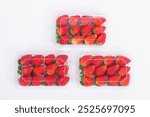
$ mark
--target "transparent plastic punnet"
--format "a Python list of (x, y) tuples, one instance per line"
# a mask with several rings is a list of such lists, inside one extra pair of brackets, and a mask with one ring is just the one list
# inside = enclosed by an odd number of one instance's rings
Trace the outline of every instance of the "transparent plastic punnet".
[(19, 58), (18, 63), (18, 73), (20, 76), (18, 79), (19, 84), (22, 86), (53, 86), (55, 85), (60, 86), (64, 86), (68, 83), (70, 79), (68, 76), (68, 74), (69, 68), (67, 60), (68, 60), (68, 55), (63, 54), (61, 55), (50, 54), (45, 56), (41, 55), (34, 55), (34, 56), (30, 54), (26, 54)]
[(97, 45), (101, 45), (105, 43), (106, 39), (106, 32), (105, 34), (106, 25), (105, 27), (106, 18), (102, 16), (82, 15), (61, 15), (57, 17), (56, 22), (56, 35), (57, 43), (61, 44), (62, 45)]
[(93, 55), (95, 56), (89, 55), (85, 55), (81, 57), (79, 61), (80, 73), (80, 81), (81, 85), (86, 86), (90, 86), (94, 85), (99, 86), (127, 86), (129, 85), (130, 77), (130, 73), (129, 75), (130, 67), (127, 65), (129, 64), (131, 60), (130, 59), (126, 57), (121, 55), (115, 56), (111, 56)]

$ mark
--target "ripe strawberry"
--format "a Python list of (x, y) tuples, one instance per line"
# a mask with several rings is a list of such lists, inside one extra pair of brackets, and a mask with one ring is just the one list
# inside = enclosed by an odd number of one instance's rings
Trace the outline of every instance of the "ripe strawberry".
[(81, 83), (82, 84), (85, 86), (92, 86), (94, 82), (95, 79), (90, 77), (84, 77), (86, 78), (82, 78)]
[(62, 36), (67, 34), (69, 31), (69, 26), (62, 26), (57, 28), (57, 33)]
[(42, 76), (34, 76), (32, 79), (32, 84), (33, 86), (37, 86), (41, 85), (44, 81), (44, 77)]
[(35, 55), (34, 57), (33, 55), (32, 63), (36, 66), (38, 66), (44, 63), (44, 56), (42, 55)]
[(113, 65), (109, 67), (108, 66), (107, 73), (110, 77), (111, 76), (115, 75), (119, 69), (119, 65), (117, 64), (115, 65)]
[(23, 86), (29, 86), (31, 83), (32, 78), (29, 76), (21, 76), (18, 80), (20, 85)]
[(96, 65), (94, 66), (96, 67), (100, 66), (103, 62), (103, 56), (93, 56), (92, 63), (92, 64)]
[(99, 86), (104, 86), (108, 81), (108, 76), (103, 76), (99, 77), (96, 77), (96, 79), (95, 84)]
[(64, 86), (69, 82), (70, 78), (68, 77), (62, 77), (58, 78), (58, 81), (57, 82), (58, 86)]
[(41, 65), (40, 66), (36, 66), (33, 71), (35, 75), (43, 75), (45, 71), (45, 66)]
[(108, 84), (108, 85), (113, 86), (117, 86), (119, 82), (121, 77), (117, 75), (118, 76), (113, 76), (109, 77)]
[(110, 66), (114, 64), (116, 58), (113, 56), (105, 56), (104, 59), (104, 64), (108, 66)]
[(51, 86), (55, 84), (57, 82), (58, 78), (54, 76), (47, 76), (45, 79), (46, 85)]
[(61, 36), (58, 41), (60, 44), (68, 44), (70, 41), (70, 35), (63, 35), (65, 36)]
[(124, 56), (118, 56), (116, 60), (116, 64), (117, 63), (121, 66), (123, 66), (129, 63), (130, 63), (131, 60), (128, 58)]
[(107, 20), (103, 17), (97, 17), (93, 19), (93, 24), (96, 26), (100, 26)]
[(57, 65), (53, 63), (54, 64), (51, 64), (47, 66), (46, 67), (46, 71), (47, 75), (55, 75), (57, 67)]
[(86, 56), (82, 56), (80, 59), (80, 65), (84, 67), (89, 66), (87, 65), (91, 64), (92, 60), (92, 56), (90, 55), (84, 55)]
[(60, 26), (64, 26), (68, 24), (68, 19), (69, 19), (68, 15), (65, 15), (58, 17), (56, 21), (56, 23)]
[(101, 45), (105, 43), (106, 39), (106, 33), (102, 33), (101, 35), (97, 37), (96, 42), (96, 43)]
[(81, 29), (81, 27), (79, 26), (76, 26), (72, 27), (70, 31), (71, 35), (75, 35), (79, 34), (79, 33)]
[(69, 67), (66, 65), (62, 66), (61, 66), (57, 68), (57, 72), (59, 76), (64, 77), (68, 72)]
[(56, 58), (56, 64), (59, 65), (64, 65), (68, 58), (68, 56), (66, 55), (58, 55)]
[(21, 71), (22, 73), (22, 75), (27, 76), (31, 75), (32, 71), (33, 71), (33, 67), (31, 66), (26, 66), (28, 67), (23, 67)]
[(87, 36), (91, 34), (92, 32), (93, 26), (89, 25), (85, 26), (83, 26), (81, 30), (82, 31), (82, 35), (85, 36)]
[(129, 83), (130, 79), (130, 75), (128, 74), (122, 77), (121, 78), (119, 84), (119, 85), (123, 86), (127, 86)]
[(77, 15), (75, 16), (71, 16), (69, 19), (69, 23), (71, 26), (75, 26), (78, 25), (80, 18), (81, 17)]
[(121, 69), (118, 70), (118, 74), (121, 76), (125, 76), (130, 70), (130, 67), (127, 66), (123, 66), (119, 68)]
[(100, 26), (98, 27), (94, 27), (93, 32), (98, 35), (102, 34), (105, 30), (107, 28), (104, 26)]
[(107, 66), (106, 65), (102, 65), (102, 66), (96, 68), (95, 73), (96, 76), (102, 76), (106, 73), (107, 69)]
[(73, 45), (74, 44), (79, 44), (83, 43), (83, 42), (85, 38), (82, 36), (74, 36), (71, 41)]
[(19, 61), (20, 64), (24, 66), (29, 65), (30, 64), (32, 59), (32, 55), (30, 54), (22, 56), (20, 60)]
[(45, 64), (48, 65), (54, 62), (55, 60), (55, 55), (54, 54), (50, 54), (50, 55), (45, 56)]
[(83, 74), (88, 77), (93, 77), (93, 74), (95, 70), (95, 65), (91, 65), (87, 67), (83, 70)]
[(89, 45), (94, 44), (97, 37), (97, 36), (98, 35), (94, 34), (92, 35), (91, 35), (85, 38), (85, 44)]
[(82, 16), (82, 19), (81, 17), (80, 22), (82, 26), (89, 25), (92, 23), (93, 17), (91, 16)]

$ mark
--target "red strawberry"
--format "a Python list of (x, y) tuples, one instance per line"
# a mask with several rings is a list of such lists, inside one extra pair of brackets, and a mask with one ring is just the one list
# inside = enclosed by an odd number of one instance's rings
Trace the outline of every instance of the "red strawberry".
[(111, 76), (115, 75), (119, 69), (119, 65), (118, 64), (108, 67), (107, 72), (108, 75)]
[(85, 36), (87, 36), (91, 34), (92, 32), (93, 26), (89, 25), (87, 26), (83, 26), (81, 32), (82, 30), (82, 35)]
[(83, 74), (88, 77), (92, 77), (95, 70), (95, 65), (91, 65), (87, 67), (83, 70)]
[(45, 56), (45, 64), (48, 65), (54, 62), (55, 60), (55, 55), (54, 54), (50, 54), (50, 55)]
[(94, 31), (95, 34), (99, 35), (103, 33), (105, 31), (106, 27), (104, 26), (100, 26), (98, 27), (94, 27), (93, 31)]
[(45, 71), (45, 66), (41, 65), (40, 66), (36, 66), (33, 71), (35, 75), (43, 75)]
[(70, 35), (63, 35), (65, 36), (61, 36), (58, 41), (59, 41), (60, 44), (68, 44), (70, 40)]
[(83, 43), (83, 42), (85, 38), (82, 36), (74, 36), (72, 39), (72, 44), (79, 44)]
[(35, 55), (34, 57), (33, 55), (32, 63), (36, 66), (38, 66), (44, 63), (44, 56), (42, 55)]
[(122, 77), (121, 78), (120, 83), (119, 81), (119, 85), (123, 86), (127, 86), (129, 83), (130, 79), (130, 75), (128, 74)]
[(26, 66), (28, 67), (23, 67), (22, 70), (22, 75), (27, 76), (31, 75), (32, 71), (33, 71), (33, 67), (31, 66)]
[(59, 17), (58, 16), (56, 23), (60, 26), (64, 26), (68, 24), (68, 19), (69, 19), (68, 15), (64, 15)]
[(91, 35), (85, 38), (85, 44), (89, 45), (94, 44), (97, 37), (97, 36), (98, 35), (94, 34), (92, 35)]
[(55, 64), (51, 64), (47, 66), (46, 67), (46, 73), (49, 75), (55, 75), (57, 67), (57, 65)]
[(70, 32), (72, 35), (76, 35), (79, 34), (79, 33), (81, 29), (81, 27), (79, 26), (75, 26), (71, 28)]
[(121, 76), (125, 76), (130, 70), (130, 67), (127, 66), (123, 66), (119, 68), (121, 69), (118, 70), (118, 74)]
[(100, 66), (103, 62), (103, 56), (93, 56), (92, 63), (92, 64), (96, 65), (94, 66), (96, 67)]
[(90, 55), (84, 55), (86, 56), (82, 56), (80, 59), (80, 65), (84, 67), (89, 66), (87, 65), (91, 64), (92, 60), (92, 56)]
[(56, 58), (56, 64), (59, 65), (64, 65), (68, 58), (68, 56), (66, 55), (58, 55)]
[(111, 76), (110, 78), (109, 76), (108, 85), (113, 86), (117, 86), (119, 82), (121, 77), (119, 76)]
[(107, 20), (103, 17), (97, 17), (93, 19), (93, 24), (96, 26), (100, 26)]
[(96, 77), (96, 82), (95, 80), (96, 85), (101, 86), (105, 85), (108, 81), (108, 76), (102, 76), (100, 77)]
[(102, 66), (96, 68), (95, 73), (96, 76), (102, 76), (106, 73), (107, 69), (107, 66), (106, 65), (102, 65)]
[(69, 26), (62, 26), (57, 28), (57, 33), (62, 36), (62, 35), (66, 35), (69, 31)]
[(32, 55), (30, 54), (22, 56), (20, 60), (19, 61), (21, 65), (25, 66), (30, 64), (32, 59)]
[(20, 82), (18, 83), (22, 86), (29, 86), (31, 83), (32, 78), (29, 76), (21, 76), (18, 81)]
[(62, 77), (58, 78), (58, 81), (57, 82), (58, 86), (64, 86), (69, 82), (70, 78), (68, 77)]
[(97, 37), (96, 42), (96, 43), (101, 45), (105, 43), (106, 39), (106, 33), (102, 33), (101, 35)]
[(80, 18), (81, 17), (77, 15), (75, 16), (71, 16), (69, 19), (69, 23), (71, 26), (75, 26), (78, 25)]
[(32, 85), (34, 86), (38, 86), (42, 84), (44, 80), (44, 77), (40, 76), (34, 76), (32, 79)]
[(82, 18), (80, 20), (81, 25), (83, 26), (88, 25), (92, 23), (93, 17), (91, 16), (82, 16)]
[(68, 72), (69, 67), (66, 65), (65, 66), (61, 66), (57, 68), (57, 72), (59, 76), (65, 76)]
[(131, 60), (128, 58), (124, 56), (118, 56), (116, 60), (116, 64), (117, 63), (121, 66), (123, 66), (129, 63), (130, 63)]
[(81, 82), (84, 86), (92, 86), (94, 82), (94, 78), (86, 77), (82, 79)]
[(104, 59), (104, 64), (108, 66), (110, 66), (114, 64), (116, 58), (113, 56), (105, 56)]
[(51, 86), (55, 84), (57, 82), (58, 78), (54, 76), (47, 76), (45, 79), (46, 85)]

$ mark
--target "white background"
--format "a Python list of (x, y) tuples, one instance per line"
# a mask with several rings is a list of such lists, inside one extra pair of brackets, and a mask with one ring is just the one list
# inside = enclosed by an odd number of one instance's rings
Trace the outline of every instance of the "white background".
[[(150, 91), (149, 93), (150, 85), (150, 56), (149, 52), (150, 48), (149, 44), (150, 34), (150, 13), (149, 0), (0, 0), (0, 69), (0, 99), (150, 99)], [(70, 71), (71, 81), (69, 85), (65, 88), (51, 87), (31, 87), (23, 88), (18, 86), (17, 80), (18, 76), (16, 72), (17, 66), (17, 61), (18, 57), (26, 53), (41, 54), (47, 54), (54, 51), (68, 51), (68, 53), (70, 56)], [(79, 78), (77, 68), (78, 66), (77, 61), (81, 51), (96, 51), (100, 54), (108, 55), (111, 54), (117, 55), (118, 54), (122, 54), (128, 56), (132, 59), (131, 68), (131, 79), (130, 86), (125, 88), (119, 87), (100, 87), (84, 88), (80, 86), (78, 82)], [(89, 47), (81, 46), (65, 47), (59, 46), (54, 42), (55, 38), (55, 17), (60, 13), (64, 13), (66, 12), (72, 12), (77, 14), (84, 13), (104, 14), (107, 18), (107, 42), (104, 46), (100, 47)]]

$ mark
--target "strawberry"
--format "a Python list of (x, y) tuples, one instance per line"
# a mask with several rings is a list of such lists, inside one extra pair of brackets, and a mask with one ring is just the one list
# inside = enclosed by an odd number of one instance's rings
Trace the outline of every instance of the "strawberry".
[(86, 56), (82, 56), (80, 59), (80, 65), (84, 67), (89, 66), (87, 65), (91, 64), (92, 60), (92, 56), (90, 55), (84, 55)]
[(113, 76), (109, 77), (108, 84), (108, 85), (113, 86), (117, 86), (119, 82), (121, 77), (117, 75), (118, 76)]
[(95, 65), (91, 65), (83, 69), (83, 74), (88, 77), (93, 77), (93, 74), (95, 70)]
[(62, 26), (57, 28), (57, 33), (62, 36), (67, 34), (69, 31), (69, 26)]
[(51, 64), (47, 66), (46, 67), (46, 71), (47, 75), (55, 75), (57, 67), (57, 65), (53, 63), (54, 64)]
[(91, 16), (82, 16), (82, 19), (81, 17), (80, 22), (82, 26), (89, 25), (92, 23), (93, 17)]
[(58, 55), (56, 58), (56, 64), (59, 65), (64, 65), (68, 58), (68, 56), (66, 55)]
[(99, 86), (104, 86), (108, 81), (108, 76), (103, 76), (99, 77), (96, 77), (96, 79), (95, 84)]
[(75, 26), (78, 25), (80, 18), (81, 17), (77, 15), (75, 16), (71, 16), (69, 19), (69, 23), (71, 26)]
[(103, 17), (97, 17), (93, 19), (93, 24), (96, 26), (100, 26), (107, 20)]
[(45, 79), (46, 85), (51, 86), (55, 84), (57, 82), (58, 78), (54, 76), (47, 76)]
[(57, 72), (60, 77), (61, 75), (61, 77), (66, 75), (68, 72), (69, 67), (66, 65), (62, 66), (61, 66), (57, 68)]
[(42, 85), (42, 84), (44, 81), (44, 77), (42, 76), (34, 76), (32, 79), (32, 84), (33, 86), (37, 86)]
[(123, 66), (119, 68), (121, 69), (118, 70), (118, 74), (121, 76), (125, 76), (130, 70), (130, 67), (127, 66)]
[(27, 76), (31, 75), (32, 71), (33, 71), (33, 67), (31, 66), (26, 66), (28, 67), (23, 67), (21, 71), (22, 72), (21, 75)]
[(86, 78), (82, 78), (81, 83), (82, 84), (85, 86), (92, 86), (94, 82), (95, 79), (90, 77), (84, 77)]
[(96, 67), (100, 66), (103, 62), (103, 56), (93, 56), (92, 63), (92, 64), (96, 65), (94, 66)]
[(58, 81), (57, 82), (58, 86), (64, 86), (69, 82), (70, 78), (68, 77), (62, 77), (58, 78)]
[(81, 29), (81, 27), (79, 26), (76, 26), (72, 27), (70, 31), (71, 35), (75, 35), (79, 34), (79, 33)]
[(121, 78), (119, 84), (121, 86), (127, 86), (129, 83), (130, 79), (130, 75), (128, 74), (122, 77)]
[(44, 63), (44, 56), (42, 55), (35, 55), (34, 57), (33, 55), (32, 63), (36, 66), (38, 66)]
[(119, 69), (119, 65), (118, 64), (108, 67), (107, 71), (107, 75), (112, 76), (116, 74)]
[(94, 34), (92, 35), (91, 35), (85, 38), (85, 44), (89, 45), (94, 44), (97, 37), (97, 36), (98, 35)]
[(116, 63), (120, 65), (121, 66), (123, 66), (129, 63), (130, 63), (131, 60), (128, 58), (124, 56), (118, 56), (116, 60)]
[(71, 41), (73, 45), (74, 44), (79, 44), (83, 43), (83, 42), (85, 38), (82, 36), (74, 36)]
[(33, 71), (35, 75), (43, 75), (45, 71), (45, 66), (41, 65), (40, 66), (36, 66)]
[(96, 44), (100, 44), (101, 45), (105, 43), (106, 39), (106, 33), (102, 33), (101, 35), (97, 37), (96, 42)]
[(65, 36), (61, 36), (58, 41), (60, 44), (69, 44), (70, 40), (70, 35), (63, 35)]
[(45, 64), (47, 65), (52, 64), (55, 60), (55, 55), (54, 54), (50, 54), (50, 55), (45, 56)]
[(26, 66), (30, 64), (32, 59), (32, 55), (30, 54), (22, 56), (20, 60), (19, 61), (20, 64), (24, 66)]
[(29, 76), (21, 76), (18, 80), (20, 85), (23, 86), (29, 86), (31, 83), (32, 78)]
[(104, 64), (108, 66), (110, 66), (114, 64), (116, 58), (113, 56), (105, 56), (104, 59)]
[(91, 25), (86, 25), (88, 26), (83, 26), (81, 30), (83, 36), (87, 36), (91, 34), (92, 32), (93, 26)]
[(102, 34), (105, 30), (107, 28), (104, 26), (97, 26), (99, 27), (94, 27), (93, 32), (98, 35)]
[(68, 24), (68, 19), (69, 19), (68, 15), (65, 15), (58, 17), (56, 21), (56, 23), (60, 26), (64, 26)]
[(96, 68), (95, 71), (95, 75), (98, 76), (102, 76), (106, 73), (107, 69), (107, 66), (106, 65), (102, 65), (102, 66)]

